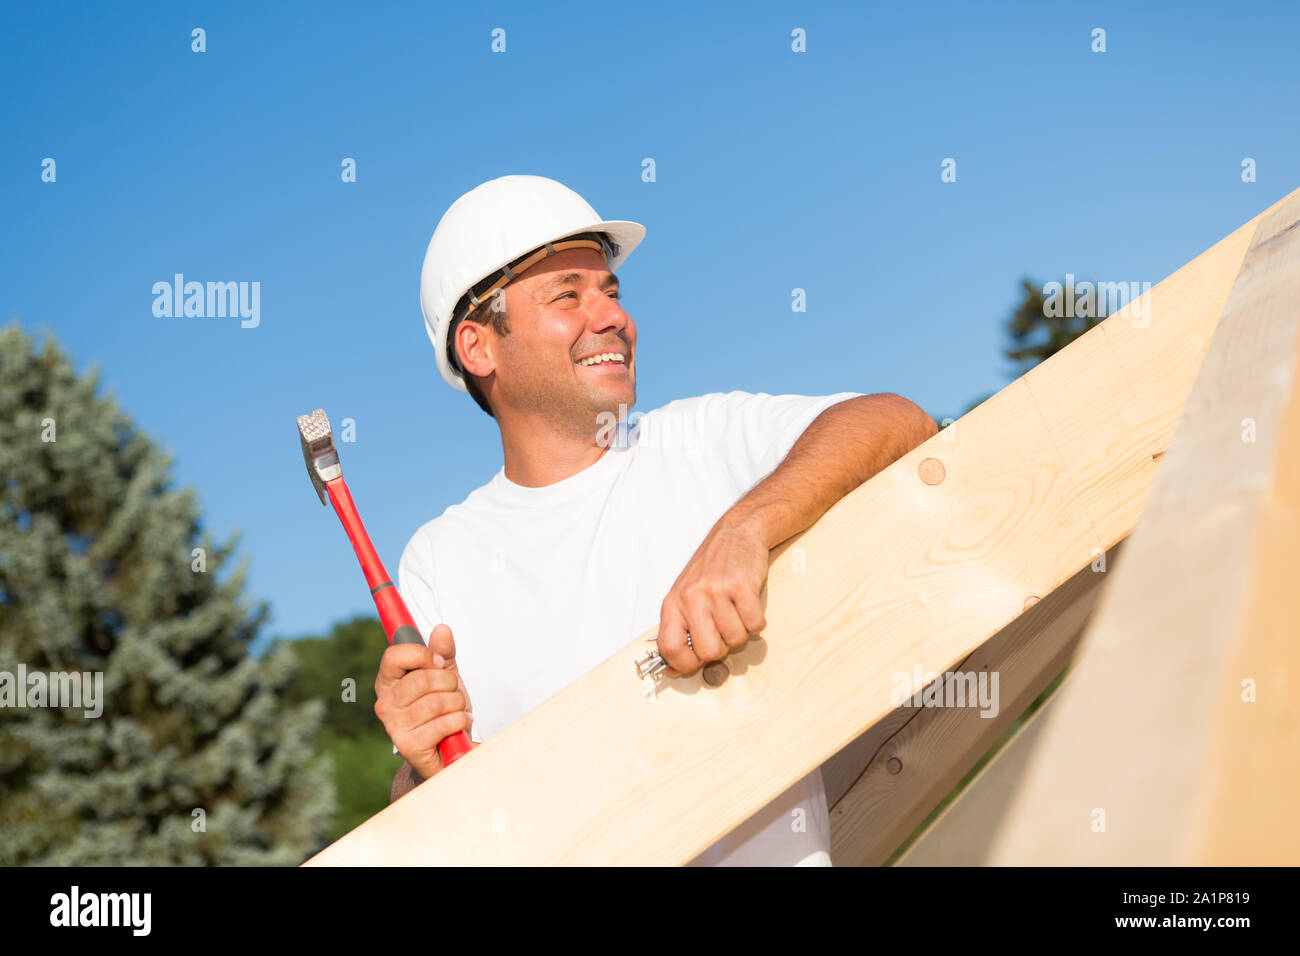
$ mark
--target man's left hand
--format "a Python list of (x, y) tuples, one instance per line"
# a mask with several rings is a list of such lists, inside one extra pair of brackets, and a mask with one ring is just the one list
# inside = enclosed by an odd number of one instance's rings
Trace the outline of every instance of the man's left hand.
[(669, 677), (691, 673), (705, 663), (725, 657), (731, 649), (744, 644), (752, 633), (761, 632), (766, 624), (759, 597), (768, 573), (770, 550), (755, 526), (738, 522), (723, 516), (698, 548), (662, 603), (658, 642), (659, 653), (670, 664)]

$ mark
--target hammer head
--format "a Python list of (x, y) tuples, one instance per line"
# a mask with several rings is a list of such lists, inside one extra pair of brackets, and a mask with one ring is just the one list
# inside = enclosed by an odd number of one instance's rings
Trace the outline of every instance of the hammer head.
[(327, 416), (323, 409), (318, 408), (311, 413), (297, 417), (297, 424), (304, 458), (309, 475), (323, 506), (327, 504), (325, 482), (341, 477), (341, 469), (332, 437), (332, 430)]

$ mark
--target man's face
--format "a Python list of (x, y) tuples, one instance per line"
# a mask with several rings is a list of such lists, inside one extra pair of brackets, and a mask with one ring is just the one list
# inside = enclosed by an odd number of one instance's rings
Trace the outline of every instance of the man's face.
[[(509, 335), (493, 338), (498, 401), (523, 411), (542, 412), (567, 432), (585, 434), (601, 428), (600, 414), (629, 409), (635, 404), (635, 323), (618, 302), (618, 281), (595, 249), (570, 249), (542, 260), (505, 287)], [(593, 358), (610, 353), (619, 358), (592, 363)]]

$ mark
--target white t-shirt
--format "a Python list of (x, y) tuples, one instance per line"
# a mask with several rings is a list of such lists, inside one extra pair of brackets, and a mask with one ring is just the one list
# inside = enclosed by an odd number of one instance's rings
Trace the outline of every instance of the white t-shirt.
[[(500, 470), (490, 482), (418, 529), (406, 546), (399, 565), (399, 588), (425, 641), (436, 624), (446, 623), (454, 634), (458, 665), (471, 700), (473, 740), (486, 740), (658, 624), (662, 600), (716, 521), (782, 460), (804, 430), (827, 407), (861, 393), (847, 392), (818, 397), (734, 391), (678, 400), (608, 430), (609, 450), (584, 471), (545, 487), (531, 488), (513, 483)], [(819, 768), (809, 774), (693, 861), (697, 865), (829, 865), (829, 817)], [(801, 829), (791, 825), (796, 807), (803, 807)]]

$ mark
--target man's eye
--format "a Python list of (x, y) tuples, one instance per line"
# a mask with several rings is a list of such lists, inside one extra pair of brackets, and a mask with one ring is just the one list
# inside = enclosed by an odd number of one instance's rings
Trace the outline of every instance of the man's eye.
[[(558, 301), (563, 298), (572, 296), (576, 298), (576, 294), (572, 292), (567, 292), (558, 297), (555, 301)], [(617, 300), (621, 300), (621, 292), (615, 291), (608, 294), (613, 298)]]

